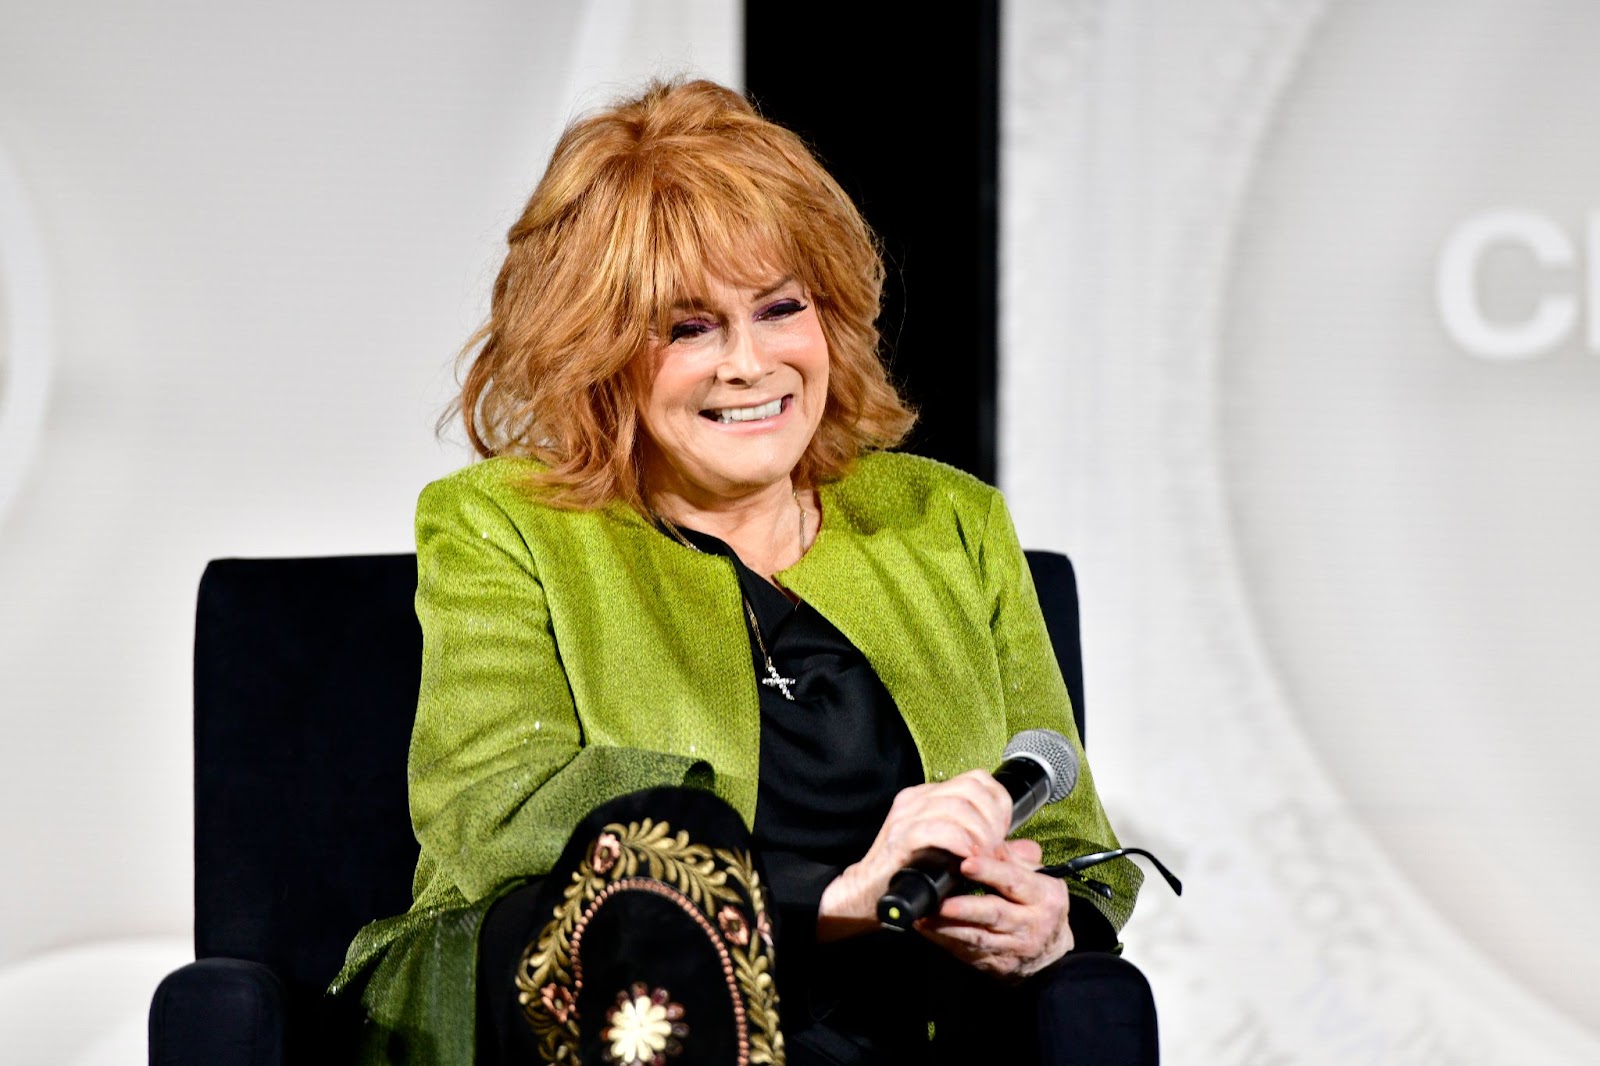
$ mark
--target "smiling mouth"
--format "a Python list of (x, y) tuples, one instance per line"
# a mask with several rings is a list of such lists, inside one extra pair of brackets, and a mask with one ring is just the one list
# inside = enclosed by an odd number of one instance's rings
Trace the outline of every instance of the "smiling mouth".
[(720, 424), (727, 424), (756, 421), (773, 417), (781, 413), (789, 397), (781, 397), (764, 404), (745, 407), (729, 407), (704, 410), (700, 412), (701, 416)]

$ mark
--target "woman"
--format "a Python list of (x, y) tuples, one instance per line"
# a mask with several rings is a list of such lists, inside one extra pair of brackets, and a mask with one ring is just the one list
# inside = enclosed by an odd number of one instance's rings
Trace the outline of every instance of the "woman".
[[(799, 1061), (896, 1061), (951, 1049), (974, 1002), (1023, 1002), (1002, 986), (1048, 968), (1076, 945), (1109, 948), (1132, 907), (1140, 873), (1125, 861), (1103, 868), (1113, 897), (1074, 896), (1038, 864), (1116, 846), (1085, 765), (1072, 798), (1044, 809), (1008, 843), (1009, 798), (988, 774), (1013, 732), (1043, 726), (1075, 737), (1066, 695), (1010, 520), (996, 491), (940, 464), (886, 452), (912, 424), (877, 358), (882, 263), (858, 211), (794, 135), (760, 118), (740, 95), (706, 82), (662, 86), (570, 126), (510, 238), (487, 324), (472, 343), (459, 409), (483, 461), (427, 488), (416, 518), (424, 671), (410, 759), (411, 812), (421, 848), (412, 911), (362, 930), (338, 986), (362, 989), (370, 1058), (435, 1062), (585, 1055), (597, 1061), (713, 1061), (712, 1044), (745, 1061)], [(924, 846), (962, 855), (961, 873), (988, 891), (954, 896), (912, 936), (876, 931), (875, 904), (892, 874)], [(957, 990), (954, 1008), (929, 988)]]

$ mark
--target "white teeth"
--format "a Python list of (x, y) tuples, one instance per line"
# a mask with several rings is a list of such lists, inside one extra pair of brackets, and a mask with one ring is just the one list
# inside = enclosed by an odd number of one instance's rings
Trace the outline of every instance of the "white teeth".
[(765, 404), (753, 407), (716, 409), (712, 412), (718, 422), (724, 424), (756, 420), (772, 417), (780, 413), (782, 409), (782, 397)]

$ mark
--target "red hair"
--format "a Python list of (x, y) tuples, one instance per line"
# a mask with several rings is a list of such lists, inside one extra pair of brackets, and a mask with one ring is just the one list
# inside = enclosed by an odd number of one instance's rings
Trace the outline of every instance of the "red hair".
[(639, 411), (649, 376), (640, 372), (653, 336), (665, 333), (672, 304), (704, 294), (707, 277), (746, 287), (788, 274), (802, 283), (814, 301), (830, 355), (829, 390), (822, 421), (793, 475), (798, 486), (838, 478), (862, 452), (898, 445), (916, 417), (896, 393), (878, 356), (878, 317), (884, 272), (874, 237), (852, 202), (795, 134), (762, 118), (741, 95), (710, 82), (654, 83), (640, 96), (583, 118), (566, 128), (543, 177), (508, 235), (509, 252), (494, 284), (489, 321), (468, 341), (459, 407), (469, 437), (480, 455), (519, 454), (540, 458), (548, 467), (537, 479), (546, 499), (557, 506), (589, 508), (620, 500), (644, 509)]

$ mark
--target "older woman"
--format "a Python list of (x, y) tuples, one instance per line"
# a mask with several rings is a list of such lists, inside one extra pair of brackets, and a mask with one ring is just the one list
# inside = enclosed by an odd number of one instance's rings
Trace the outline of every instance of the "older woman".
[[(1140, 874), (1124, 861), (1104, 868), (1113, 896), (1073, 895), (1038, 865), (1116, 845), (1085, 765), (1071, 799), (1045, 808), (1008, 842), (1009, 797), (987, 772), (1015, 731), (1044, 726), (1075, 737), (1067, 698), (1010, 518), (994, 489), (935, 462), (889, 453), (913, 422), (877, 358), (882, 262), (857, 209), (793, 134), (762, 119), (740, 95), (706, 82), (665, 85), (571, 125), (510, 237), (487, 324), (471, 344), (459, 410), (483, 461), (428, 487), (418, 504), (418, 609), (426, 644), (409, 779), (420, 853), (412, 911), (363, 929), (339, 984), (362, 990), (372, 1059), (439, 1061), (548, 1058), (622, 1062), (765, 1061), (789, 1061), (888, 1061), (956, 1055), (976, 1005), (1025, 1000), (1009, 987), (1079, 947), (1111, 948), (1132, 907)], [(988, 891), (951, 897), (911, 935), (877, 931), (874, 906), (894, 872), (925, 846), (962, 856), (961, 873)], [(992, 1016), (975, 1026), (989, 1043), (1005, 1034)]]

